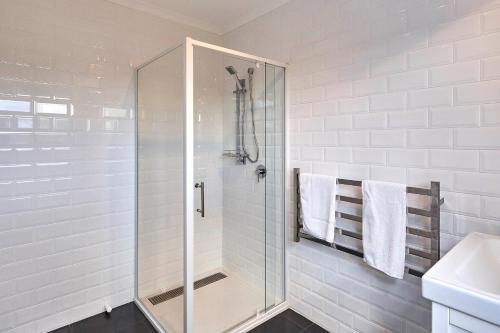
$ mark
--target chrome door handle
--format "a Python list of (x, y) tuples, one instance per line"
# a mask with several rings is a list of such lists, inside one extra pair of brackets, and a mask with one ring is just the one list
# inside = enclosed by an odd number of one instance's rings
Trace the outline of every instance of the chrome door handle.
[(201, 192), (201, 210), (199, 207), (196, 211), (200, 213), (202, 218), (206, 217), (205, 216), (205, 204), (204, 193), (205, 185), (204, 187), (204, 182), (200, 182), (195, 184), (195, 188), (200, 188)]

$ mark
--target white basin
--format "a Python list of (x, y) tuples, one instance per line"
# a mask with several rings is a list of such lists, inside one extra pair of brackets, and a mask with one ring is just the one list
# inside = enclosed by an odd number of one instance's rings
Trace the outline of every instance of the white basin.
[(422, 278), (423, 296), (432, 301), (463, 312), (500, 326), (500, 237), (479, 233), (471, 233), (459, 243), (429, 270)]

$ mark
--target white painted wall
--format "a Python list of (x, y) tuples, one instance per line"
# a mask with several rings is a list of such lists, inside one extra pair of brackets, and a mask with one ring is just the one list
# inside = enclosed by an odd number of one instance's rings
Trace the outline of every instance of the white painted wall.
[[(131, 301), (133, 296), (134, 198), (134, 123), (132, 111), (134, 99), (133, 68), (175, 43), (180, 41), (187, 35), (214, 43), (220, 42), (220, 37), (100, 0), (81, 0), (45, 1), (21, 0), (0, 2), (0, 151), (0, 332), (43, 332), (101, 312), (106, 301), (115, 306)], [(65, 115), (43, 114), (33, 111), (34, 102), (65, 104), (71, 112)], [(27, 100), (26, 112), (15, 111), (12, 106), (5, 106), (4, 100)], [(61, 107), (51, 106), (53, 112)]]
[[(500, 234), (500, 190), (500, 24), (500, 2), (493, 0), (402, 1), (398, 0), (295, 0), (225, 35), (225, 46), (290, 62), (290, 151), (291, 167), (300, 167), (303, 171), (360, 179), (376, 179), (426, 186), (432, 180), (441, 181), (447, 203), (443, 206), (441, 240), (444, 253), (470, 231), (479, 231)], [(410, 276), (402, 280), (394, 280), (366, 267), (361, 260), (305, 241), (289, 244), (289, 299), (293, 308), (333, 332), (429, 332), (431, 325), (430, 305), (421, 297), (420, 279)]]

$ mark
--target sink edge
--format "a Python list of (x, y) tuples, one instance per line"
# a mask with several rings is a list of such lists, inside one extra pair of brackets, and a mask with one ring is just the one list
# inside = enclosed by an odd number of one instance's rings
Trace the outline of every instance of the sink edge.
[(431, 277), (424, 275), (422, 279), (422, 293), (423, 297), (433, 302), (438, 303), (450, 308), (455, 309), (478, 318), (500, 326), (500, 301), (491, 298), (456, 285)]

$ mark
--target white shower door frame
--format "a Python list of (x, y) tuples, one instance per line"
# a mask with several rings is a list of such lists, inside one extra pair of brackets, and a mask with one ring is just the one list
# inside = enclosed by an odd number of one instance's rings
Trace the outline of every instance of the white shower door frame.
[[(184, 326), (184, 333), (193, 333), (194, 261), (194, 195), (193, 191), (194, 185), (194, 67), (194, 47), (198, 46), (231, 55), (243, 59), (281, 67), (286, 69), (288, 64), (219, 46), (203, 42), (187, 37), (184, 42), (163, 52), (154, 58), (138, 67), (136, 71), (136, 90), (137, 88), (137, 74), (139, 70), (159, 58), (180, 47), (184, 48), (184, 57), (183, 61), (184, 71), (184, 107), (183, 130), (183, 163), (184, 167), (183, 180), (183, 213), (184, 237), (183, 241), (184, 251), (184, 292), (183, 296)], [(287, 91), (288, 85), (287, 75), (285, 75), (285, 99), (283, 151), (284, 171), (283, 175), (284, 225), (285, 231), (287, 230), (287, 221), (286, 217), (288, 197), (287, 190), (288, 186), (287, 143), (288, 114), (287, 109), (289, 104)], [(267, 319), (287, 309), (286, 292), (288, 283), (285, 269), (285, 300), (254, 320), (246, 322), (235, 328), (232, 332), (244, 332), (256, 326)], [(135, 303), (158, 330), (166, 333), (159, 322), (142, 304), (138, 296), (138, 258), (137, 254), (138, 248), (138, 224), (137, 201), (136, 207), (135, 282)], [(287, 260), (286, 245), (282, 244), (285, 251), (285, 267)], [(136, 135), (136, 162), (138, 156)], [(284, 243), (288, 240), (285, 232)], [(136, 107), (137, 105), (137, 89), (136, 91)], [(137, 192), (137, 179), (136, 181), (136, 194)]]

